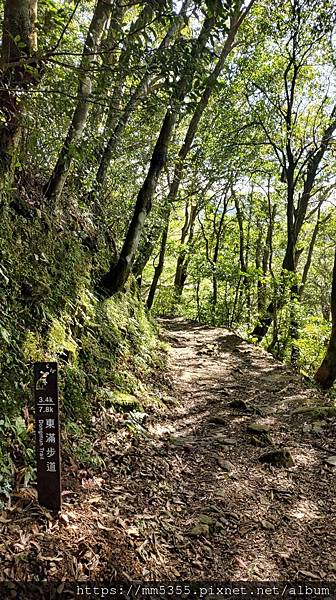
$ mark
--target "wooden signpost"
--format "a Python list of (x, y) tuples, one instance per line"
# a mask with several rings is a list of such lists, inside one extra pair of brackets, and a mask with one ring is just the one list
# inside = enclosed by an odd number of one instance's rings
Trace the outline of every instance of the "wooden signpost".
[(60, 435), (58, 389), (57, 382), (57, 363), (51, 362), (42, 362), (34, 364), (34, 383), (36, 426), (37, 481), (38, 500), (40, 504), (49, 509), (57, 511), (61, 510), (61, 471), (60, 448)]

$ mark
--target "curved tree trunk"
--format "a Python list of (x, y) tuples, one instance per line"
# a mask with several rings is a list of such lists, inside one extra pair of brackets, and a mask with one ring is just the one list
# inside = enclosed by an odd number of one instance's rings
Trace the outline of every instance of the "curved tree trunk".
[(88, 116), (90, 104), (90, 98), (92, 90), (92, 81), (90, 71), (97, 57), (102, 36), (107, 24), (112, 7), (112, 0), (97, 0), (96, 6), (85, 42), (79, 71), (80, 75), (78, 86), (77, 104), (74, 111), (67, 135), (52, 174), (45, 187), (45, 194), (48, 199), (56, 203), (61, 195), (72, 163), (72, 150), (73, 146), (80, 138), (83, 132)]
[(191, 4), (191, 0), (184, 0), (180, 13), (174, 19), (165, 36), (155, 53), (153, 58), (142, 78), (126, 104), (119, 119), (116, 121), (115, 101), (112, 101), (108, 119), (109, 138), (101, 154), (96, 175), (96, 186), (93, 196), (101, 190), (107, 175), (108, 169), (121, 136), (131, 117), (140, 102), (148, 93), (150, 89), (153, 69), (157, 61), (158, 56), (163, 50), (167, 48), (171, 40), (185, 24), (185, 18), (186, 12)]
[(160, 133), (153, 152), (149, 169), (144, 183), (139, 192), (134, 211), (119, 258), (116, 264), (111, 266), (110, 270), (103, 278), (101, 284), (111, 295), (122, 290), (127, 280), (130, 273), (139, 243), (145, 220), (151, 209), (152, 200), (160, 174), (166, 163), (168, 145), (176, 121), (177, 113), (175, 112), (167, 111)]
[(186, 95), (190, 90), (197, 64), (205, 48), (216, 21), (216, 16), (210, 15), (205, 18), (191, 55), (191, 63), (185, 71), (179, 82), (179, 86), (171, 100), (171, 106), (165, 114), (158, 139), (155, 146), (147, 175), (143, 185), (139, 192), (135, 206), (133, 216), (127, 231), (125, 240), (118, 260), (116, 264), (112, 264), (108, 273), (104, 275), (100, 285), (112, 295), (122, 290), (130, 274), (146, 218), (151, 210), (152, 201), (160, 175), (166, 163), (169, 142)]
[(179, 151), (177, 159), (174, 166), (174, 173), (168, 196), (168, 202), (173, 203), (176, 199), (185, 166), (185, 162), (194, 140), (202, 117), (207, 107), (213, 91), (227, 59), (233, 47), (236, 35), (242, 23), (248, 14), (256, 0), (250, 0), (243, 10), (241, 10), (242, 1), (238, 0), (235, 4), (235, 10), (230, 20), (230, 25), (225, 42), (218, 60), (213, 70), (208, 77), (204, 90), (197, 104), (191, 119), (182, 145)]

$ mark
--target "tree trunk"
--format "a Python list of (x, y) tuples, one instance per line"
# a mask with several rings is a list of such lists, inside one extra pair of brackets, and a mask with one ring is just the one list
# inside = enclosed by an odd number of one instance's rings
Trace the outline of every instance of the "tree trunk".
[(257, 288), (257, 305), (258, 315), (261, 320), (265, 312), (267, 303), (267, 288), (264, 279), (270, 271), (273, 276), (272, 269), (272, 258), (273, 250), (272, 246), (274, 222), (276, 213), (276, 204), (272, 208), (269, 200), (269, 218), (265, 242), (262, 250), (262, 231), (261, 226), (258, 222), (259, 235), (257, 240), (255, 264), (257, 269), (262, 271), (262, 274), (258, 275)]
[(155, 146), (147, 175), (143, 185), (140, 190), (137, 199), (134, 211), (119, 258), (116, 264), (111, 266), (110, 270), (103, 278), (101, 282), (102, 286), (106, 288), (110, 295), (122, 290), (130, 273), (134, 259), (139, 243), (145, 220), (151, 209), (152, 199), (157, 185), (158, 179), (166, 162), (168, 146), (173, 129), (176, 121), (177, 115), (176, 111), (172, 111), (168, 110), (164, 119), (158, 139)]
[(185, 0), (179, 13), (169, 28), (164, 38), (156, 51), (152, 61), (136, 88), (130, 97), (118, 121), (116, 123), (115, 100), (112, 101), (108, 119), (109, 138), (101, 154), (98, 168), (96, 176), (96, 184), (93, 196), (99, 193), (103, 185), (106, 178), (108, 169), (122, 133), (127, 125), (130, 118), (141, 100), (149, 93), (151, 82), (151, 76), (153, 72), (153, 67), (157, 63), (158, 54), (167, 48), (171, 39), (184, 25), (186, 12), (191, 3), (191, 0)]
[(215, 325), (216, 323), (216, 311), (218, 300), (218, 280), (217, 276), (216, 265), (213, 266), (212, 279), (212, 301), (211, 305), (212, 311), (212, 324)]
[(168, 235), (169, 227), (169, 215), (168, 215), (166, 224), (164, 229), (162, 233), (161, 241), (159, 258), (157, 266), (155, 268), (154, 274), (150, 289), (147, 300), (147, 308), (151, 310), (154, 300), (155, 294), (159, 280), (163, 270), (166, 247)]
[(245, 274), (247, 269), (246, 267), (245, 254), (245, 245), (244, 224), (243, 215), (240, 203), (237, 195), (232, 189), (232, 197), (233, 195), (235, 205), (238, 225), (239, 231), (239, 255), (240, 267), (241, 271)]
[[(180, 249), (178, 256), (175, 273), (174, 280), (174, 286), (176, 295), (178, 296), (180, 295), (179, 291), (181, 279), (182, 271), (181, 271), (183, 263), (185, 258), (186, 252), (185, 248)], [(189, 202), (187, 202), (185, 208), (185, 217), (181, 232), (180, 243), (180, 247), (183, 247), (185, 243), (189, 228), (190, 217), (189, 210)]]
[[(226, 215), (228, 206), (227, 193), (225, 193), (224, 200), (223, 208), (221, 214), (218, 227), (216, 224), (216, 218), (220, 202), (217, 206), (216, 212), (213, 223), (213, 227), (215, 236), (215, 243), (211, 262), (212, 272), (212, 321), (214, 325), (216, 322), (216, 313), (218, 301), (218, 286), (217, 265), (219, 257), (220, 243), (224, 241), (224, 236), (223, 232), (225, 215)], [(207, 258), (209, 258), (207, 253)]]
[(112, 0), (97, 0), (97, 2), (85, 42), (79, 71), (80, 73), (78, 87), (77, 102), (68, 131), (66, 138), (51, 176), (45, 187), (45, 196), (56, 204), (62, 193), (72, 162), (72, 149), (82, 135), (88, 116), (90, 104), (90, 98), (92, 91), (92, 81), (90, 70), (96, 60), (102, 36), (106, 27), (112, 7)]
[(129, 276), (143, 229), (146, 218), (151, 209), (152, 199), (155, 192), (159, 177), (166, 163), (167, 154), (169, 142), (183, 102), (191, 87), (196, 67), (205, 48), (212, 30), (216, 21), (216, 17), (212, 15), (206, 17), (203, 24), (191, 54), (191, 61), (179, 82), (178, 88), (171, 101), (172, 107), (167, 110), (156, 145), (154, 149), (149, 169), (143, 185), (139, 192), (134, 211), (119, 258), (116, 264), (111, 266), (110, 271), (101, 279), (101, 285), (111, 295), (122, 290)]
[[(114, 124), (115, 115), (119, 114), (122, 91), (125, 84), (125, 75), (128, 64), (127, 60), (124, 61), (125, 55), (130, 58), (131, 53), (126, 43), (126, 48), (119, 49), (122, 42), (123, 33), (123, 20), (127, 9), (127, 5), (114, 2), (111, 14), (108, 31), (102, 40), (100, 50), (102, 57), (102, 67), (95, 91), (95, 93), (106, 97), (107, 90), (113, 90), (110, 96), (108, 110), (99, 104), (93, 104), (90, 117), (90, 127), (97, 131), (101, 126), (104, 121), (104, 129), (103, 138), (110, 131)], [(102, 146), (95, 149), (95, 154), (98, 160), (101, 155)]]
[(181, 240), (181, 245), (184, 245), (187, 236), (189, 231), (188, 239), (186, 243), (187, 248), (183, 248), (178, 257), (174, 281), (174, 287), (176, 296), (181, 297), (187, 277), (187, 272), (189, 260), (189, 249), (193, 240), (195, 220), (199, 210), (196, 204), (190, 208), (190, 215), (186, 209), (185, 223), (182, 229)]
[(323, 389), (329, 389), (333, 384), (336, 378), (336, 249), (335, 252), (332, 282), (331, 304), (332, 328), (328, 347), (324, 358), (321, 365), (315, 375), (315, 380), (320, 384)]
[(152, 254), (154, 247), (155, 241), (152, 239), (146, 241), (140, 249), (138, 256), (133, 265), (132, 271), (135, 278), (139, 287), (141, 287), (142, 281), (142, 275), (145, 268)]
[(198, 322), (201, 322), (201, 313), (200, 294), (200, 279), (197, 279), (196, 288), (195, 287), (196, 296), (197, 312), (197, 316)]
[(177, 196), (187, 156), (189, 152), (195, 137), (202, 117), (207, 107), (219, 76), (232, 49), (237, 32), (240, 26), (250, 10), (255, 0), (251, 0), (242, 12), (240, 12), (241, 2), (236, 2), (236, 8), (230, 20), (230, 28), (219, 58), (212, 72), (208, 78), (206, 85), (201, 97), (198, 102), (190, 122), (182, 145), (179, 152), (178, 157), (175, 163), (173, 179), (169, 189), (168, 200), (171, 203), (175, 201)]
[(299, 329), (298, 312), (299, 290), (297, 282), (295, 285), (291, 287), (290, 295), (291, 305), (290, 314), (289, 333), (289, 337), (291, 345), (291, 363), (293, 367), (297, 370), (299, 369), (299, 360), (300, 354), (299, 349), (296, 343), (299, 338)]
[(264, 262), (262, 259), (264, 258), (264, 253), (262, 253), (262, 241), (263, 233), (260, 222), (257, 222), (257, 226), (259, 233), (256, 242), (256, 246), (255, 263), (258, 274), (257, 285), (257, 309), (258, 315), (262, 315), (264, 310), (265, 304), (265, 285), (263, 281), (264, 270), (261, 276), (261, 272)]
[[(246, 238), (245, 251), (245, 268), (247, 273), (248, 273), (250, 257), (250, 248), (251, 228), (252, 222), (253, 200), (253, 188), (252, 186), (250, 201), (248, 221)], [(246, 301), (245, 302), (247, 310), (247, 326), (250, 327), (251, 313), (252, 298), (251, 289), (251, 280), (246, 273), (244, 280), (244, 285)]]
[(4, 15), (1, 58), (0, 105), (0, 173), (4, 174), (11, 169), (12, 159), (19, 144), (21, 135), (21, 124), (24, 107), (24, 101), (22, 97), (22, 91), (37, 83), (38, 79), (37, 65), (33, 57), (37, 49), (37, 35), (36, 31), (37, 11), (37, 0), (6, 0), (4, 4)]
[(313, 254), (315, 245), (319, 230), (321, 224), (320, 217), (321, 208), (319, 206), (317, 217), (317, 219), (309, 245), (306, 261), (303, 272), (301, 283), (299, 287), (299, 298), (301, 302), (303, 295), (308, 276), (309, 271), (312, 261)]
[[(288, 142), (287, 145), (287, 152), (289, 164), (286, 170), (287, 192), (287, 243), (285, 255), (282, 266), (282, 277), (284, 281), (283, 286), (285, 290), (286, 273), (292, 274), (296, 278), (296, 245), (305, 220), (309, 201), (312, 194), (319, 166), (329, 146), (333, 134), (336, 129), (336, 104), (330, 116), (330, 122), (323, 135), (320, 146), (311, 156), (308, 162), (304, 179), (302, 194), (295, 210), (294, 203), (295, 182), (293, 157)], [(252, 334), (260, 342), (266, 334), (273, 319), (275, 306), (273, 300), (268, 306), (265, 315), (256, 326)], [(285, 297), (278, 304), (277, 308), (281, 309), (285, 304)], [(297, 282), (294, 282), (294, 286), (297, 286)], [(297, 296), (297, 291), (293, 291)]]
[(235, 206), (239, 231), (239, 261), (241, 274), (239, 278), (239, 284), (240, 292), (237, 300), (237, 304), (239, 309), (239, 314), (242, 315), (244, 306), (246, 305), (249, 316), (251, 304), (251, 300), (250, 281), (247, 275), (248, 263), (247, 265), (248, 255), (248, 244), (250, 224), (251, 210), (249, 216), (247, 234), (245, 242), (244, 221), (244, 215), (238, 196), (232, 188), (232, 195), (234, 199)]

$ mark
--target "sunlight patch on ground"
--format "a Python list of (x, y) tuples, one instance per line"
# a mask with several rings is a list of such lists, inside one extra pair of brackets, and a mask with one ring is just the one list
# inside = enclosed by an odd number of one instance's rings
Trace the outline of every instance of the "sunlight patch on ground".
[(318, 508), (315, 503), (307, 499), (304, 499), (299, 501), (293, 509), (289, 511), (288, 515), (296, 519), (310, 521), (323, 518), (323, 516)]

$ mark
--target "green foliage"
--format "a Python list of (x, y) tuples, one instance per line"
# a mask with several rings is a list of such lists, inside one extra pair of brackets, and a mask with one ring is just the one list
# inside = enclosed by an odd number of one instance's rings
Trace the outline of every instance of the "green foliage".
[(63, 439), (64, 437), (64, 451), (67, 456), (72, 456), (78, 463), (79, 467), (88, 467), (92, 469), (98, 468), (103, 465), (102, 459), (92, 445), (92, 439), (91, 432), (89, 428), (86, 429), (82, 424), (79, 424), (70, 420), (66, 424)]
[(25, 422), (22, 417), (17, 417), (12, 420), (7, 417), (0, 420), (0, 463), (1, 467), (0, 482), (0, 506), (3, 501), (1, 498), (7, 498), (13, 490), (16, 481), (26, 485), (35, 478), (35, 466), (34, 462), (35, 455), (33, 429), (30, 425), (28, 429)]
[(302, 325), (300, 329), (300, 338), (294, 342), (295, 346), (299, 349), (300, 361), (303, 372), (310, 374), (315, 372), (322, 362), (329, 339), (330, 333), (330, 324), (324, 320), (322, 316), (310, 317), (309, 321)]
[[(91, 451), (92, 444), (86, 428), (90, 425), (93, 414), (99, 412), (105, 403), (115, 405), (116, 410), (132, 410), (136, 404), (121, 403), (114, 393), (146, 394), (139, 381), (155, 364), (156, 331), (136, 293), (133, 282), (126, 293), (104, 301), (99, 300), (93, 290), (92, 282), (106, 267), (105, 258), (108, 254), (107, 246), (101, 245), (102, 252), (94, 259), (86, 247), (81, 244), (81, 226), (72, 216), (64, 220), (60, 234), (58, 222), (48, 224), (34, 211), (26, 216), (18, 215), (14, 208), (2, 207), (4, 234), (1, 241), (0, 293), (3, 309), (0, 318), (0, 357), (1, 361), (0, 384), (1, 413), (6, 416), (1, 422), (0, 461), (2, 474), (0, 494), (9, 494), (15, 483), (26, 484), (35, 477), (34, 464), (35, 445), (32, 420), (27, 431), (25, 421), (19, 416), (25, 409), (33, 418), (33, 400), (31, 391), (32, 363), (41, 360), (56, 360), (60, 369), (61, 425), (66, 428), (68, 423), (77, 424), (80, 431), (73, 444), (67, 445), (67, 451), (83, 464), (98, 465), (97, 455)], [(79, 441), (83, 432), (84, 442)], [(106, 395), (99, 390), (108, 390)]]

